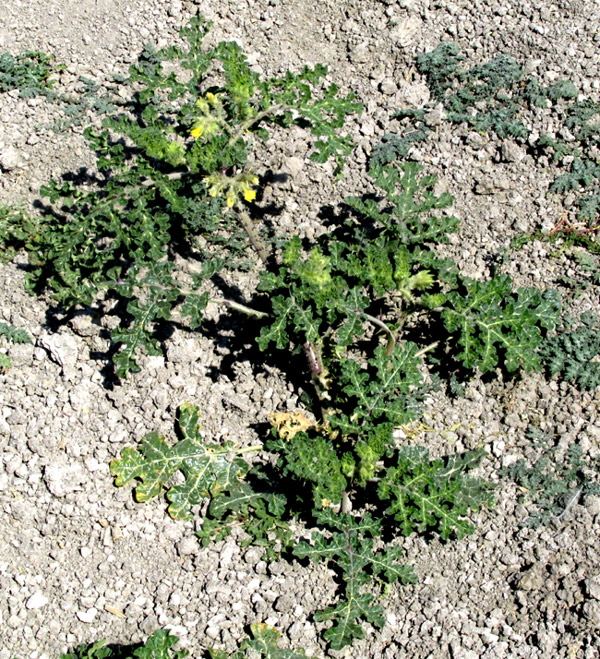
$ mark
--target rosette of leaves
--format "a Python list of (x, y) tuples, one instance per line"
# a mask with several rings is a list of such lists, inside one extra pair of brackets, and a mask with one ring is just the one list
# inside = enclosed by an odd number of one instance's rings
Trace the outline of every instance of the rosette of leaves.
[(154, 351), (153, 324), (171, 316), (175, 308), (196, 328), (209, 297), (201, 292), (203, 282), (226, 264), (247, 268), (252, 249), (264, 260), (269, 256), (263, 239), (244, 207), (256, 197), (257, 176), (246, 164), (257, 140), (265, 140), (269, 126), (300, 125), (315, 136), (313, 158), (319, 162), (335, 157), (339, 169), (353, 143), (339, 132), (347, 115), (361, 109), (351, 96), (342, 97), (335, 85), (325, 83), (326, 67), (318, 66), (272, 79), (264, 79), (251, 69), (237, 43), (225, 41), (209, 49), (202, 44), (209, 26), (199, 17), (181, 31), (188, 45), (155, 51), (147, 46), (123, 83), (132, 99), (104, 120), (102, 130), (89, 128), (83, 133), (97, 157), (97, 172), (50, 182), (41, 191), (50, 203), (42, 208), (44, 219), (28, 246), (32, 269), (28, 283), (33, 290), (48, 285), (58, 303), (67, 308), (80, 304), (90, 304), (102, 289), (129, 303), (127, 315), (113, 337), (126, 355), (116, 354), (115, 362), (120, 376), (139, 368), (135, 357), (139, 347)]
[(237, 650), (231, 654), (221, 650), (209, 649), (208, 652), (209, 659), (243, 659), (253, 657), (269, 659), (302, 659), (308, 657), (303, 649), (283, 649), (277, 646), (281, 635), (275, 628), (263, 623), (251, 623), (250, 628), (251, 638), (244, 639)]
[(535, 528), (561, 519), (569, 515), (573, 506), (586, 496), (600, 494), (600, 484), (598, 476), (600, 472), (600, 459), (591, 459), (589, 455), (585, 455), (580, 444), (572, 443), (563, 453), (553, 434), (544, 432), (533, 426), (527, 429), (526, 435), (534, 452), (533, 458), (526, 460), (521, 458), (501, 470), (500, 475), (507, 476), (518, 485), (519, 500), (526, 505), (529, 515), (521, 521), (525, 525)]

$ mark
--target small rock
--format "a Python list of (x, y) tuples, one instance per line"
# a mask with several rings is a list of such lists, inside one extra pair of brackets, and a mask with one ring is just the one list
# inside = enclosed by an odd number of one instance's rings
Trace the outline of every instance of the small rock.
[(429, 127), (435, 127), (440, 125), (445, 117), (445, 113), (441, 107), (437, 107), (424, 115), (424, 123)]
[(183, 9), (182, 4), (180, 0), (172, 0), (172, 1), (168, 9), (168, 16), (175, 17), (181, 14)]
[(86, 611), (78, 611), (76, 614), (77, 618), (82, 622), (87, 623), (92, 623), (95, 618), (98, 612), (96, 608), (92, 607)]
[(21, 629), (23, 625), (23, 620), (14, 614), (8, 618), (7, 623), (6, 623), (8, 627), (15, 629)]
[(94, 324), (92, 315), (85, 312), (79, 312), (70, 320), (69, 324), (75, 333), (83, 337), (89, 337), (98, 335), (100, 330), (100, 325)]
[(82, 466), (77, 462), (69, 463), (64, 460), (58, 460), (54, 463), (46, 466), (43, 478), (47, 488), (55, 497), (63, 497), (79, 488), (86, 479), (86, 475)]
[(259, 549), (255, 547), (251, 547), (251, 548), (247, 550), (244, 556), (244, 560), (247, 564), (251, 565), (255, 565), (261, 560), (262, 553)]
[(71, 368), (75, 367), (78, 357), (78, 342), (72, 335), (64, 334), (43, 334), (38, 341), (40, 346), (47, 350), (52, 360), (59, 364), (63, 368)]
[(596, 600), (600, 600), (600, 574), (586, 580), (585, 583), (586, 591), (588, 596)]
[(293, 156), (286, 159), (282, 166), (283, 173), (288, 174), (292, 178), (296, 178), (302, 169), (304, 164), (302, 160), (297, 157)]
[(23, 166), (23, 160), (19, 153), (14, 146), (9, 146), (0, 153), (0, 169), (6, 172), (11, 171), (15, 169)]
[(596, 601), (587, 601), (583, 606), (583, 613), (585, 617), (594, 628), (600, 628), (600, 602)]
[(194, 537), (188, 536), (183, 538), (176, 546), (178, 552), (180, 556), (190, 555), (195, 553), (198, 548), (198, 542)]
[(472, 148), (477, 150), (481, 149), (485, 146), (485, 142), (484, 138), (481, 134), (474, 131), (472, 131), (467, 134), (466, 140), (467, 144)]
[(482, 641), (487, 645), (493, 645), (497, 643), (499, 639), (499, 635), (495, 634), (488, 630), (485, 630), (481, 635)]
[(350, 49), (350, 61), (355, 64), (364, 63), (369, 60), (369, 53), (367, 48), (364, 44), (360, 44), (354, 48)]
[(44, 594), (39, 591), (30, 596), (26, 602), (26, 609), (39, 609), (48, 604), (49, 600)]
[(397, 25), (390, 31), (390, 38), (401, 48), (406, 48), (412, 44), (416, 37), (422, 26), (421, 20), (415, 16), (411, 16), (403, 20), (399, 21)]
[(236, 546), (231, 543), (227, 543), (223, 548), (220, 555), (219, 566), (222, 568), (229, 566), (231, 564), (233, 556), (236, 550)]
[(600, 496), (596, 495), (587, 495), (585, 498), (583, 503), (588, 512), (592, 515), (600, 515)]
[(430, 91), (425, 83), (410, 83), (402, 80), (399, 84), (399, 90), (402, 99), (406, 104), (420, 106), (426, 104), (430, 98)]
[(545, 582), (542, 566), (538, 564), (525, 571), (519, 581), (519, 588), (526, 591), (540, 590)]
[(494, 184), (491, 180), (486, 178), (482, 178), (476, 182), (474, 189), (475, 194), (482, 195), (490, 195), (494, 193), (495, 189)]
[(525, 155), (524, 150), (515, 143), (509, 140), (505, 140), (502, 145), (501, 149), (501, 153), (502, 159), (506, 162), (519, 162), (524, 159)]
[(397, 92), (397, 87), (395, 83), (391, 80), (387, 79), (382, 81), (379, 86), (381, 92), (387, 95), (393, 95)]
[(277, 599), (274, 607), (276, 611), (283, 613), (287, 613), (291, 612), (294, 607), (295, 602), (294, 598), (290, 595), (284, 594)]

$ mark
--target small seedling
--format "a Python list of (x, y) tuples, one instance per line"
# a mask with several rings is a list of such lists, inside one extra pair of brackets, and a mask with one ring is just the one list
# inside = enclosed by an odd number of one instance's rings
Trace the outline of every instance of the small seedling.
[(47, 94), (56, 83), (50, 76), (66, 68), (62, 65), (53, 64), (53, 57), (40, 52), (27, 51), (21, 54), (14, 56), (7, 53), (0, 53), (0, 93), (18, 89), (21, 97), (29, 98), (41, 94)]
[(507, 476), (517, 484), (520, 490), (522, 502), (528, 504), (530, 513), (524, 524), (536, 528), (567, 517), (582, 496), (600, 493), (600, 483), (598, 476), (600, 461), (591, 462), (583, 458), (581, 447), (575, 443), (571, 444), (564, 455), (560, 456), (554, 437), (531, 426), (526, 433), (538, 455), (531, 461), (521, 459), (502, 470), (500, 475)]

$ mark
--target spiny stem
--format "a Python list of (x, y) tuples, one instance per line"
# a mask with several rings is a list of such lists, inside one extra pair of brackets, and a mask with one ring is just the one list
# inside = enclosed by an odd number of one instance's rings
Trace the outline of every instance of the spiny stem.
[(237, 216), (244, 230), (245, 231), (252, 246), (263, 263), (268, 263), (269, 255), (265, 245), (255, 228), (251, 219), (247, 212), (242, 208), (237, 208)]
[(252, 446), (244, 448), (236, 449), (235, 452), (236, 454), (240, 454), (255, 451), (264, 450), (264, 446), (262, 445), (254, 445), (256, 446)]
[(582, 494), (583, 488), (579, 487), (572, 495), (566, 503), (565, 507), (563, 511), (560, 515), (554, 517), (554, 519), (559, 520), (568, 513), (572, 506), (576, 504)]
[(255, 124), (259, 122), (264, 118), (271, 114), (274, 114), (291, 108), (283, 103), (279, 105), (275, 105), (258, 113), (241, 124), (239, 128), (230, 138), (226, 146), (228, 148), (234, 145), (237, 140), (242, 138), (243, 134)]

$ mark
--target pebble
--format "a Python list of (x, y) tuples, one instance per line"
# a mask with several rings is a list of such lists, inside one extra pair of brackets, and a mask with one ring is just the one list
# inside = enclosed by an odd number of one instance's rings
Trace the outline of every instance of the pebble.
[(382, 93), (386, 95), (394, 95), (397, 91), (397, 86), (395, 82), (389, 79), (385, 79), (380, 83), (379, 88)]
[(600, 574), (585, 580), (585, 586), (588, 596), (596, 600), (600, 600)]
[(234, 555), (236, 553), (237, 549), (236, 545), (232, 543), (227, 543), (223, 548), (220, 554), (219, 561), (219, 566), (222, 568), (228, 567), (231, 563)]
[(179, 555), (184, 556), (190, 555), (196, 553), (198, 550), (199, 546), (197, 538), (189, 536), (186, 536), (179, 541), (176, 546)]
[(0, 154), (0, 169), (6, 172), (12, 171), (12, 170), (23, 167), (24, 161), (21, 155), (13, 145), (4, 149)]
[(95, 607), (91, 607), (85, 611), (80, 611), (76, 612), (76, 616), (81, 622), (88, 623), (92, 623), (97, 615), (98, 611)]
[(504, 161), (510, 163), (515, 162), (519, 162), (525, 158), (525, 151), (519, 146), (514, 142), (506, 140), (502, 143), (501, 152), (502, 157)]
[(38, 609), (43, 607), (48, 604), (49, 600), (44, 594), (38, 591), (32, 595), (28, 598), (25, 605), (27, 609)]
[(61, 498), (78, 489), (86, 480), (86, 474), (84, 468), (77, 462), (68, 463), (65, 458), (58, 458), (55, 462), (47, 466), (44, 471), (43, 479), (49, 491), (55, 496)]

